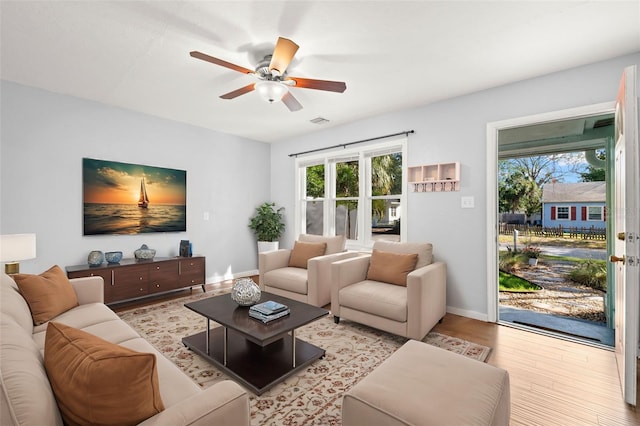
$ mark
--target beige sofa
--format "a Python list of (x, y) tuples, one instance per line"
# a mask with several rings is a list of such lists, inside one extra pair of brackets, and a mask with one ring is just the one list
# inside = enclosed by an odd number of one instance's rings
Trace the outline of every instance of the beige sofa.
[[(79, 305), (61, 314), (52, 320), (87, 332), (135, 351), (155, 354), (160, 395), (164, 404), (164, 410), (141, 423), (145, 425), (250, 425), (248, 394), (238, 385), (231, 381), (220, 382), (205, 390), (201, 388), (139, 335), (103, 303), (103, 281), (101, 277), (70, 279), (77, 297)], [(13, 279), (3, 272), (0, 283), (0, 385), (2, 392), (0, 403), (0, 425), (25, 425), (30, 426), (63, 425), (62, 418), (44, 366), (44, 352), (46, 324), (34, 326), (29, 306), (20, 293)]]
[[(446, 314), (446, 263), (432, 260), (432, 243), (408, 243), (381, 241), (376, 241), (373, 246), (373, 254), (334, 262), (332, 266), (332, 282), (331, 308), (336, 324), (342, 318), (357, 322), (398, 335), (421, 341), (426, 335)], [(406, 256), (418, 256), (413, 262), (413, 268), (407, 265), (401, 265), (397, 268), (398, 264), (407, 261)], [(388, 278), (404, 280), (394, 284), (383, 280)], [(399, 270), (410, 271), (405, 277)], [(373, 275), (374, 263), (377, 273)]]
[(345, 251), (346, 238), (342, 235), (329, 237), (307, 234), (301, 234), (297, 242), (316, 244), (321, 243), (326, 244), (324, 254), (309, 258), (304, 267), (291, 266), (291, 260), (297, 247), (293, 249), (283, 249), (259, 253), (259, 284), (262, 290), (271, 293), (320, 307), (327, 305), (331, 302), (331, 264), (336, 261), (358, 256), (358, 252), (349, 252)]

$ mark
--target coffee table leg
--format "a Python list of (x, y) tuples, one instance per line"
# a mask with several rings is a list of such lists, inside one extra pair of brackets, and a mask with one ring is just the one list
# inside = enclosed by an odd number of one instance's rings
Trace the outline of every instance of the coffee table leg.
[(292, 367), (295, 368), (296, 366), (296, 345), (295, 330), (293, 330), (291, 331), (292, 343)]
[(223, 343), (223, 363), (226, 367), (227, 363), (227, 356), (228, 336), (228, 331), (226, 327), (224, 327), (223, 330), (224, 334)]
[(208, 317), (206, 320), (206, 325), (205, 340), (206, 338), (205, 346), (206, 354), (209, 355), (210, 355), (210, 320)]

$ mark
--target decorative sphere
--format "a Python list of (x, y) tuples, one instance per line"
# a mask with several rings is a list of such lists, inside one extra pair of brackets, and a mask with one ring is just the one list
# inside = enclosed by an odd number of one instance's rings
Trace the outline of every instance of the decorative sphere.
[(258, 302), (261, 297), (261, 291), (258, 285), (250, 278), (241, 278), (236, 280), (231, 292), (231, 298), (237, 303), (242, 306), (250, 306)]
[(89, 252), (88, 259), (88, 264), (91, 266), (97, 266), (101, 265), (104, 261), (104, 256), (103, 252), (96, 250)]
[(109, 263), (119, 263), (121, 259), (122, 261), (123, 253), (120, 251), (115, 251), (111, 252), (106, 252), (105, 255), (105, 260)]

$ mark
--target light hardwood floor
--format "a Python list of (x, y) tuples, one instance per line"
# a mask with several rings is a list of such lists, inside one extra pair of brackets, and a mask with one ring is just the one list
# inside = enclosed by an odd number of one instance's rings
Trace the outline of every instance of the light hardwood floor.
[(511, 425), (640, 425), (640, 416), (636, 409), (623, 402), (614, 352), (501, 325), (471, 319), (447, 313), (442, 323), (435, 327), (435, 331), (492, 347), (487, 363), (506, 369), (509, 373), (511, 388)]
[[(488, 363), (505, 369), (509, 372), (511, 389), (511, 426), (524, 425), (556, 426), (591, 425), (623, 426), (640, 425), (640, 412), (623, 402), (614, 352), (501, 325), (476, 320), (448, 313), (443, 320), (433, 329), (444, 334), (461, 338), (491, 347)], [(184, 296), (189, 291), (182, 291), (172, 295), (127, 305), (113, 310), (127, 309), (133, 306), (155, 303), (161, 300)], [(230, 286), (231, 282), (206, 285), (207, 290)]]

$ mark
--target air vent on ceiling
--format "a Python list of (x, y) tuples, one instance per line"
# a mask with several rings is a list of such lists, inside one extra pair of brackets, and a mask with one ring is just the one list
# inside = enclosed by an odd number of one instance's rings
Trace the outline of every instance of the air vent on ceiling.
[(311, 119), (310, 122), (316, 124), (323, 124), (329, 122), (329, 120), (321, 117), (316, 117), (318, 118)]

